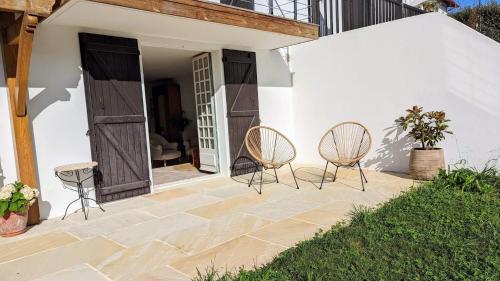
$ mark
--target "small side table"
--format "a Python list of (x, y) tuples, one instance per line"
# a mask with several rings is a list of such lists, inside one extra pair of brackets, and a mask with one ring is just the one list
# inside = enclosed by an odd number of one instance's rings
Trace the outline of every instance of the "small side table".
[[(68, 204), (62, 219), (63, 221), (67, 215), (67, 211), (72, 204), (80, 200), (81, 202), (81, 209), (83, 212), (86, 220), (88, 219), (89, 209), (88, 202), (89, 200), (94, 201), (101, 210), (105, 212), (101, 205), (95, 200), (88, 197), (90, 191), (95, 189), (85, 188), (83, 184), (86, 181), (94, 178), (94, 171), (98, 164), (97, 162), (87, 162), (83, 163), (79, 163), (60, 166), (55, 168), (55, 175), (65, 183), (64, 187), (73, 191), (78, 192), (78, 198)], [(66, 184), (76, 184), (76, 189), (68, 187)]]

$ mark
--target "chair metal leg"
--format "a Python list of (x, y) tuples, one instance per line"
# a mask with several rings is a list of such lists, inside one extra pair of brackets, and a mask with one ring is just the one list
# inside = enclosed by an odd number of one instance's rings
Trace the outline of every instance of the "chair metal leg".
[(279, 182), (276, 170), (277, 169), (273, 168), (275, 175), (277, 183), (279, 183)]
[(365, 181), (365, 183), (368, 183), (366, 176), (363, 171), (362, 169), (361, 171), (362, 175)]
[(250, 187), (252, 183), (256, 173), (258, 170), (258, 165), (256, 165), (254, 172), (250, 181), (249, 182), (248, 187)]
[(337, 181), (336, 180), (336, 176), (339, 168), (339, 166), (334, 165), (336, 166), (336, 170), (334, 175), (333, 182)]
[(322, 189), (322, 187), (324, 180), (327, 170), (327, 169), (329, 162), (327, 161), (323, 175), (322, 180), (320, 186), (319, 190), (320, 189)]
[(295, 182), (296, 184), (297, 189), (299, 189), (299, 187), (294, 173), (293, 169), (291, 165), (291, 163), (289, 163), (290, 168)]
[(262, 194), (262, 190), (263, 176), (263, 172), (264, 168), (262, 166), (261, 172), (260, 185), (259, 194)]
[(359, 161), (357, 164), (359, 169), (361, 182), (362, 184), (363, 191), (365, 191), (364, 182), (365, 179), (366, 181), (366, 178), (364, 178), (364, 174), (362, 170)]

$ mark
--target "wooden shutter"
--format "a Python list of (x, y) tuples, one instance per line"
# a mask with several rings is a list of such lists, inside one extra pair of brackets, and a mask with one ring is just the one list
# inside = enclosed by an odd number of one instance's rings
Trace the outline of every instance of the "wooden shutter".
[(225, 79), (229, 140), (231, 168), (231, 173), (233, 176), (253, 172), (255, 168), (253, 161), (246, 149), (244, 142), (245, 135), (249, 128), (260, 125), (259, 111), (257, 78), (256, 57), (254, 52), (247, 52), (223, 49), (223, 55), (224, 75)]
[(98, 162), (98, 173), (99, 179), (96, 183), (96, 194), (98, 202), (107, 202), (148, 193), (150, 192), (150, 184), (146, 137), (145, 119), (142, 94), (139, 53), (137, 40), (99, 35), (79, 33), (89, 126), (89, 133), (93, 160)]

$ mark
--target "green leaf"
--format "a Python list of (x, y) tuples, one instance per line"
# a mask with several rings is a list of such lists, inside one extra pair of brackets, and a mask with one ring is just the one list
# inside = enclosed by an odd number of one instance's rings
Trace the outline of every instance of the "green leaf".
[(22, 214), (23, 213), (25, 213), (26, 209), (26, 205), (19, 205), (18, 203), (18, 212)]
[(16, 193), (13, 193), (11, 200), (13, 202), (15, 202), (22, 198), (23, 198), (25, 197), (21, 194), (23, 193), (18, 192), (14, 192)]
[(10, 212), (17, 212), (18, 210), (17, 202), (11, 202), (11, 204), (9, 204), (9, 208), (8, 208)]
[(3, 217), (4, 216), (6, 211), (7, 211), (9, 204), (8, 202), (4, 201), (0, 201), (0, 217)]

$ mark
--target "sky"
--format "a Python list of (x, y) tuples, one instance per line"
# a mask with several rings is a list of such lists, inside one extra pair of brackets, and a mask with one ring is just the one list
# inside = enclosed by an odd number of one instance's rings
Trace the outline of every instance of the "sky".
[[(473, 6), (477, 6), (479, 2), (479, 0), (454, 0), (462, 7)], [(484, 4), (489, 2), (492, 0), (481, 0), (481, 4), (482, 3)], [(499, 0), (496, 0), (497, 3), (500, 2)]]

